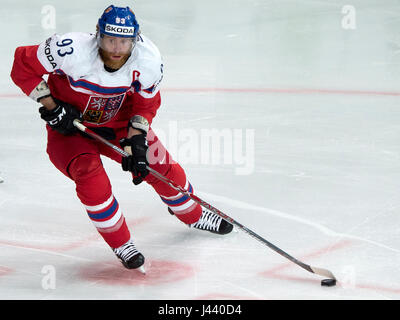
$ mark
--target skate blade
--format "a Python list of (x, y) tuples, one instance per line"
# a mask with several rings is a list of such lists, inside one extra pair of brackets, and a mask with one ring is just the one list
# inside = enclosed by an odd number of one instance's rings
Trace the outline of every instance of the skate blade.
[(143, 265), (137, 268), (137, 270), (143, 274), (145, 275), (146, 273), (146, 271)]

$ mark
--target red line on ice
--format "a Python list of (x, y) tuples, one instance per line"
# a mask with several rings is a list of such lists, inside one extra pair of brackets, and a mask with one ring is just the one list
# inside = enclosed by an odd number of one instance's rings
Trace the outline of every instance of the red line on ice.
[(7, 267), (1, 266), (0, 267), (0, 277), (3, 276), (4, 276), (13, 272), (14, 270), (11, 269)]
[[(282, 94), (316, 94), (325, 95), (362, 95), (395, 96), (400, 96), (400, 92), (396, 91), (365, 90), (338, 89), (318, 88), (274, 88), (270, 87), (250, 88), (207, 87), (166, 87), (161, 89), (164, 92), (191, 93), (207, 93), (211, 92), (220, 93), (243, 93)], [(0, 93), (0, 98), (19, 98), (26, 97), (23, 93)]]
[[(348, 240), (344, 240), (333, 245), (321, 248), (317, 250), (302, 257), (302, 260), (306, 260), (310, 258), (317, 257), (335, 250), (338, 250), (351, 245), (352, 241)], [(272, 276), (273, 277), (276, 275), (274, 274), (281, 271), (284, 269), (294, 266), (294, 264), (290, 262), (287, 263), (283, 264), (282, 264), (263, 272), (261, 272), (261, 275), (268, 277)]]
[(400, 92), (392, 91), (364, 90), (333, 89), (311, 88), (244, 88), (209, 88), (205, 87), (201, 88), (175, 88), (171, 87), (162, 89), (162, 91), (171, 92), (190, 92), (194, 93), (209, 92), (239, 93), (272, 93), (295, 94), (320, 94), (353, 95), (372, 95), (395, 96), (400, 96)]
[[(101, 239), (100, 235), (94, 233), (87, 237), (64, 245), (53, 246), (49, 245), (37, 245), (26, 242), (13, 241), (0, 239), (0, 245), (3, 245), (24, 248), (42, 250), (52, 251), (57, 252), (61, 252), (79, 248), (87, 246), (91, 242)], [(148, 217), (143, 217), (133, 220), (130, 224), (129, 222), (129, 227), (148, 222), (152, 218)], [(94, 231), (93, 230), (88, 231)]]

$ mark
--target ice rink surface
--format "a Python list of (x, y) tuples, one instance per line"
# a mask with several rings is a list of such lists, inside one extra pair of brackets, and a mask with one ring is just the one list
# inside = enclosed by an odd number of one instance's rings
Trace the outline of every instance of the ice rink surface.
[[(47, 156), (44, 124), (37, 111), (38, 105), (22, 94), (9, 77), (16, 46), (38, 44), (52, 34), (73, 31), (94, 32), (97, 20), (109, 1), (3, 1), (0, 9), (2, 37), (0, 76), (0, 175), (4, 180), (0, 187), (0, 299), (115, 299), (256, 300), (260, 299), (341, 300), (400, 299), (400, 103), (400, 2), (396, 0), (352, 0), (350, 11), (344, 7), (349, 1), (303, 0), (136, 1), (132, 2), (115, 1), (114, 5), (130, 5), (135, 11), (143, 33), (155, 42), (163, 56), (165, 67), (161, 92), (163, 102), (152, 126), (186, 171), (199, 196), (271, 242), (307, 264), (331, 270), (338, 279), (338, 286), (330, 288), (320, 286), (321, 277), (307, 272), (240, 231), (223, 237), (187, 228), (167, 212), (165, 206), (148, 185), (133, 186), (129, 176), (110, 160), (103, 159), (113, 188), (138, 247), (146, 257), (146, 275), (124, 269), (97, 232), (75, 194), (75, 186), (53, 167)], [(46, 18), (49, 3), (56, 11), (55, 30)], [(220, 145), (215, 141), (208, 144), (206, 134), (211, 132), (220, 137)], [(355, 18), (353, 29), (346, 29), (348, 17)]]

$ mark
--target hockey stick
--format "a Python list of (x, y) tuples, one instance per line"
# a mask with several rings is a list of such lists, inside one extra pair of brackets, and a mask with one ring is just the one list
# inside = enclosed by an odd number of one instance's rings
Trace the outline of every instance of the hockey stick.
[[(147, 168), (151, 174), (174, 189), (187, 196), (194, 201), (204, 207), (213, 212), (225, 220), (234, 225), (260, 242), (297, 265), (309, 272), (329, 278), (331, 280), (336, 280), (335, 276), (329, 270), (321, 268), (314, 267), (304, 263), (301, 261), (293, 257), (284, 251), (241, 224), (208, 203), (172, 181), (148, 166), (145, 168)], [(100, 136), (83, 125), (79, 120), (75, 119), (73, 124), (81, 131), (87, 134), (93, 138), (103, 143), (113, 149), (117, 153), (126, 157), (130, 155), (129, 153), (121, 149)]]

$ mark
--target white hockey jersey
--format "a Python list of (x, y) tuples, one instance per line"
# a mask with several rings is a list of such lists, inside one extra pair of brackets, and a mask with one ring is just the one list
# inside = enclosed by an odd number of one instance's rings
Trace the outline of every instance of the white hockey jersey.
[(163, 75), (163, 66), (160, 53), (158, 49), (149, 39), (140, 34), (131, 55), (124, 65), (116, 72), (111, 73), (106, 71), (102, 60), (99, 54), (97, 40), (95, 34), (76, 32), (73, 32), (62, 35), (55, 34), (39, 45), (37, 52), (37, 58), (48, 73), (54, 72), (67, 75), (71, 87), (74, 91), (90, 94), (111, 95), (124, 93), (129, 90), (135, 90), (146, 98), (150, 98), (156, 94)]

